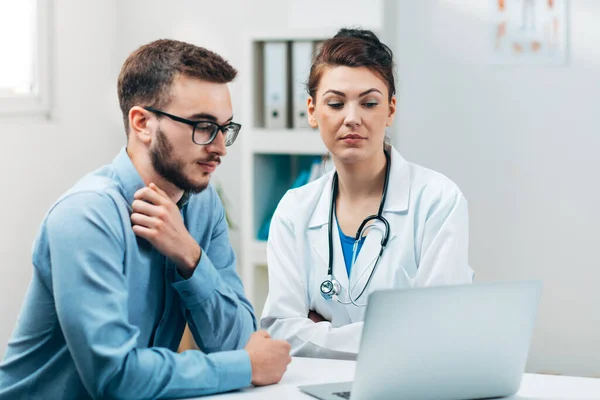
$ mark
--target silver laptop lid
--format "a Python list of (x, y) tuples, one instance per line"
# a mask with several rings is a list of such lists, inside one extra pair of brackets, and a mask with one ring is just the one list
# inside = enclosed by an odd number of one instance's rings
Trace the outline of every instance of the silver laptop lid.
[(534, 325), (542, 284), (538, 281), (494, 283), (378, 291), (370, 295), (365, 320), (352, 395), (352, 399), (471, 399), (512, 395), (518, 390), (524, 370)]

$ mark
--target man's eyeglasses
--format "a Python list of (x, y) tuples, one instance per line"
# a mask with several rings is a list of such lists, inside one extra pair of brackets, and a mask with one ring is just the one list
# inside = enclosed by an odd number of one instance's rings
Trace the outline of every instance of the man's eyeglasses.
[(241, 128), (241, 124), (230, 122), (224, 125), (220, 125), (212, 121), (201, 120), (199, 121), (195, 121), (176, 116), (151, 107), (144, 107), (145, 110), (167, 117), (175, 121), (189, 125), (193, 127), (192, 136), (192, 140), (195, 144), (202, 145), (209, 145), (215, 138), (219, 131), (223, 132), (225, 139), (225, 145), (230, 146), (234, 143)]

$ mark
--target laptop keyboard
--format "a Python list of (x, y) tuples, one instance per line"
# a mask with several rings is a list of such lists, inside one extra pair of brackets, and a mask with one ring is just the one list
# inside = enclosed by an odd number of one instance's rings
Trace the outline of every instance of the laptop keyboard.
[(334, 392), (333, 395), (335, 395), (341, 398), (348, 399), (350, 399), (350, 395), (351, 393), (350, 391), (347, 391), (343, 392)]

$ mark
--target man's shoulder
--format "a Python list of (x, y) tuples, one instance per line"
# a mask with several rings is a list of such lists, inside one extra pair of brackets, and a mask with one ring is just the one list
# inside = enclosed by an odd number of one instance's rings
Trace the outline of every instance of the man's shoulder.
[(117, 179), (113, 176), (110, 166), (105, 166), (86, 175), (82, 178), (72, 187), (61, 195), (50, 208), (45, 219), (54, 214), (62, 212), (67, 212), (70, 214), (97, 213), (101, 212), (105, 213), (109, 209), (117, 210), (121, 208), (125, 209), (130, 208)]
[(58, 240), (63, 243), (69, 243), (79, 247), (83, 243), (96, 246), (101, 244), (91, 244), (90, 240), (96, 240), (99, 233), (114, 242), (122, 243), (125, 233), (124, 229), (125, 224), (130, 225), (128, 214), (127, 202), (119, 187), (118, 181), (114, 179), (101, 168), (83, 177), (72, 187), (60, 196), (50, 208), (43, 219), (33, 246), (33, 260), (38, 269), (44, 270), (44, 266), (48, 267), (48, 247), (51, 240)]

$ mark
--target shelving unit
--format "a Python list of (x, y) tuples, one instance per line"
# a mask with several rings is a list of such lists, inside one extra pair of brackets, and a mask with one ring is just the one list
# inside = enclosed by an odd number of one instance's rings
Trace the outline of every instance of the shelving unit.
[[(249, 34), (244, 57), (246, 65), (240, 70), (245, 71), (243, 101), (244, 108), (243, 133), (239, 136), (242, 141), (242, 162), (243, 168), (241, 176), (242, 189), (241, 246), (240, 262), (241, 274), (247, 296), (255, 307), (257, 318), (261, 315), (268, 291), (268, 277), (266, 247), (266, 241), (258, 240), (257, 236), (262, 225), (268, 220), (281, 198), (291, 186), (300, 169), (306, 167), (315, 157), (324, 155), (327, 151), (322, 142), (318, 131), (310, 128), (297, 128), (269, 129), (265, 127), (264, 107), (263, 47), (266, 42), (320, 41), (332, 35), (331, 31), (317, 32), (312, 29), (308, 31), (289, 30), (285, 32)], [(287, 68), (291, 68), (291, 62), (287, 62)], [(292, 102), (289, 94), (288, 101)], [(293, 75), (288, 71), (289, 77)]]

